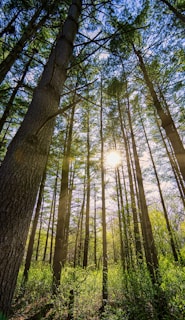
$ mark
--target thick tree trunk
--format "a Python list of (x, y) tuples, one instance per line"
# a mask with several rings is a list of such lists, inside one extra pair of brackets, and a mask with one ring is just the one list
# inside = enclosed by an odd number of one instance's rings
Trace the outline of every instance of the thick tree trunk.
[[(72, 52), (72, 46), (77, 30), (77, 23), (81, 8), (81, 1), (74, 0), (70, 8), (68, 17), (64, 24), (62, 32), (50, 57), (37, 88), (35, 89), (32, 102), (21, 126), (9, 147), (7, 154), (2, 164), (0, 171), (0, 224), (1, 228), (0, 239), (0, 311), (7, 315), (10, 310), (11, 302), (15, 288), (17, 276), (22, 259), (31, 218), (41, 178), (45, 167), (50, 144), (54, 126), (54, 118), (51, 116), (57, 112), (61, 93), (66, 76), (66, 71)], [(50, 117), (50, 121), (45, 121)]]
[(143, 74), (145, 81), (150, 93), (153, 100), (153, 103), (159, 116), (161, 120), (161, 124), (164, 129), (169, 140), (173, 148), (178, 164), (180, 170), (183, 178), (185, 181), (185, 150), (183, 146), (183, 144), (180, 138), (172, 118), (169, 112), (164, 110), (160, 102), (156, 92), (154, 88), (153, 84), (150, 79), (140, 51), (136, 50), (133, 44), (133, 48), (134, 52), (137, 56), (139, 61), (139, 65), (143, 73)]

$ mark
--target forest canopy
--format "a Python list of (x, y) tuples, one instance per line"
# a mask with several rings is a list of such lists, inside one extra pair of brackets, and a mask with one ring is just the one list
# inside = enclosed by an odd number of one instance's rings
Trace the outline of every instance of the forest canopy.
[(88, 319), (163, 320), (184, 319), (185, 289), (185, 153), (184, 145), (185, 117), (185, 43), (184, 39), (185, 21), (185, 0), (104, 1), (78, 0), (67, 1), (47, 0), (2, 0), (0, 39), (0, 238), (0, 319)]

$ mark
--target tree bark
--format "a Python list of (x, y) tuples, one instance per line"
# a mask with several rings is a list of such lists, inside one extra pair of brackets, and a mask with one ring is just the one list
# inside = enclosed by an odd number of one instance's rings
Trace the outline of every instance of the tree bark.
[(101, 311), (103, 312), (108, 300), (108, 264), (107, 257), (108, 259), (107, 252), (107, 233), (106, 228), (107, 230), (106, 221), (106, 217), (105, 196), (105, 177), (104, 156), (104, 146), (103, 125), (103, 107), (102, 86), (102, 79), (101, 81), (101, 96), (100, 123), (100, 136), (101, 142), (100, 140), (101, 146), (101, 178), (102, 198), (102, 234), (103, 254), (103, 268), (102, 273), (103, 271), (102, 288), (102, 304)]
[(156, 166), (154, 160), (152, 152), (148, 139), (142, 118), (140, 114), (140, 119), (142, 126), (145, 138), (148, 148), (149, 152), (153, 167), (154, 172), (156, 179), (160, 197), (163, 210), (167, 228), (170, 240), (171, 246), (172, 251), (175, 262), (176, 261), (180, 260), (178, 259), (182, 260), (181, 256), (179, 257), (178, 256), (178, 252), (180, 256), (180, 253), (178, 249), (179, 248), (176, 248), (173, 236), (173, 232), (172, 229), (168, 216), (167, 208), (166, 207), (163, 196), (161, 186), (158, 175)]
[(89, 114), (89, 110), (87, 110), (87, 193), (86, 208), (86, 212), (85, 231), (85, 235), (84, 248), (83, 267), (86, 268), (88, 263), (88, 258), (89, 240), (89, 224), (90, 206), (90, 125)]
[(149, 216), (145, 195), (142, 174), (138, 155), (135, 140), (134, 134), (132, 126), (131, 117), (129, 108), (129, 104), (128, 106), (128, 117), (131, 135), (133, 150), (135, 164), (137, 181), (138, 185), (139, 196), (139, 200), (141, 208), (141, 213), (140, 217), (141, 221), (141, 227), (143, 236), (145, 253), (147, 266), (151, 277), (152, 282), (155, 284), (159, 284), (160, 279), (159, 272), (159, 266), (156, 248), (153, 235), (151, 223), (149, 217)]
[(28, 275), (31, 263), (31, 258), (32, 258), (34, 242), (36, 230), (40, 213), (41, 206), (43, 197), (44, 189), (46, 178), (46, 167), (45, 169), (40, 186), (36, 210), (35, 209), (35, 214), (33, 222), (30, 236), (29, 241), (26, 258), (25, 263), (24, 271), (23, 274), (23, 278), (22, 282), (24, 286), (24, 284), (28, 279)]
[(122, 135), (124, 141), (124, 145), (126, 154), (127, 170), (128, 170), (129, 184), (131, 199), (131, 205), (133, 218), (134, 224), (134, 234), (135, 240), (136, 256), (138, 259), (142, 259), (142, 250), (140, 234), (138, 220), (138, 215), (136, 205), (134, 190), (132, 174), (131, 169), (130, 158), (128, 144), (129, 143), (126, 136), (124, 127), (123, 122), (123, 118), (120, 103), (118, 99), (118, 107), (119, 117)]
[(145, 81), (150, 93), (153, 100), (154, 105), (159, 116), (161, 120), (161, 124), (165, 131), (168, 138), (169, 139), (174, 151), (178, 164), (180, 170), (183, 178), (185, 181), (185, 150), (174, 123), (172, 118), (169, 112), (165, 112), (163, 109), (159, 99), (152, 83), (147, 72), (147, 70), (143, 60), (143, 58), (139, 50), (136, 50), (135, 46), (133, 44), (133, 48), (134, 52), (138, 58), (139, 62), (140, 69), (142, 70)]
[[(74, 0), (69, 10), (69, 14), (65, 22), (61, 33), (47, 63), (39, 83), (34, 92), (32, 102), (21, 126), (9, 147), (7, 154), (2, 164), (0, 171), (0, 223), (1, 227), (0, 240), (0, 309), (5, 315), (9, 313), (18, 273), (22, 258), (31, 218), (39, 186), (45, 166), (54, 126), (54, 117), (42, 127), (43, 123), (58, 110), (60, 97), (64, 82), (66, 78), (67, 66), (72, 53), (72, 46), (78, 27), (78, 20), (81, 10), (81, 1)], [(41, 126), (42, 128), (37, 135), (35, 133)]]
[(56, 291), (60, 284), (61, 270), (65, 263), (67, 254), (68, 238), (69, 221), (70, 217), (69, 202), (69, 179), (70, 157), (72, 139), (73, 125), (75, 109), (75, 103), (72, 109), (69, 127), (69, 131), (67, 137), (63, 160), (62, 167), (62, 174), (60, 194), (58, 212), (57, 226), (56, 233), (55, 245), (53, 261), (53, 292), (57, 292)]

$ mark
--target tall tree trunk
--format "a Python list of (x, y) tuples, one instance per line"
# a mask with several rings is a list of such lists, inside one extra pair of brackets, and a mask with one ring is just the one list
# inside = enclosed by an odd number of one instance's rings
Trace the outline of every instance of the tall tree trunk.
[(138, 185), (139, 196), (139, 200), (141, 208), (141, 216), (140, 214), (142, 232), (143, 236), (145, 253), (147, 266), (153, 283), (159, 283), (160, 279), (159, 278), (159, 266), (156, 248), (155, 245), (152, 229), (147, 206), (144, 189), (141, 169), (138, 155), (132, 125), (130, 112), (129, 108), (129, 104), (128, 106), (128, 117), (131, 135), (133, 150), (135, 164), (137, 181)]
[(126, 268), (125, 267), (125, 253), (123, 239), (123, 237), (122, 222), (121, 215), (120, 198), (119, 193), (118, 176), (116, 172), (115, 171), (116, 185), (117, 200), (118, 208), (118, 213), (119, 229), (120, 245), (120, 253), (121, 261), (123, 269), (124, 272)]
[[(184, 180), (183, 180), (179, 171), (179, 169), (177, 165), (175, 157), (174, 160), (168, 149), (168, 147), (161, 129), (158, 122), (155, 114), (154, 114), (157, 126), (161, 136), (162, 142), (163, 144), (169, 159), (171, 166), (179, 191), (184, 208), (185, 208), (185, 189)], [(171, 152), (173, 151), (171, 147)]]
[(169, 139), (174, 151), (183, 179), (185, 180), (185, 150), (174, 123), (172, 118), (169, 112), (165, 112), (161, 104), (156, 92), (154, 88), (154, 86), (150, 79), (140, 51), (136, 49), (134, 45), (133, 44), (133, 48), (134, 52), (138, 58), (139, 62), (140, 69), (142, 70), (145, 81), (150, 93), (153, 100), (154, 105), (159, 116), (161, 120), (161, 124), (165, 131), (168, 138)]
[(51, 235), (50, 250), (50, 254), (49, 261), (50, 265), (52, 264), (53, 252), (54, 233), (55, 223), (55, 216), (56, 206), (57, 190), (58, 181), (59, 167), (59, 161), (58, 159), (58, 163), (56, 175), (54, 186), (53, 197), (53, 205), (52, 210), (53, 208), (52, 215), (52, 220)]
[(35, 260), (38, 261), (39, 253), (41, 238), (42, 227), (43, 221), (43, 212), (44, 200), (43, 198), (42, 205), (40, 216), (40, 223), (37, 242), (36, 249), (36, 251)]
[(170, 10), (174, 13), (176, 17), (180, 19), (184, 24), (185, 22), (185, 16), (178, 11), (175, 7), (171, 5), (169, 1), (165, 0), (159, 0), (162, 2), (166, 4)]
[[(170, 224), (166, 207), (163, 196), (161, 186), (158, 175), (156, 166), (154, 160), (152, 152), (148, 139), (142, 118), (140, 114), (140, 119), (142, 126), (145, 138), (148, 148), (150, 156), (152, 163), (155, 176), (157, 183), (158, 188), (162, 206), (166, 223), (166, 225), (168, 232), (170, 240), (171, 246), (172, 251), (175, 262), (179, 260), (179, 257), (181, 261), (182, 259), (178, 248), (176, 248), (174, 240), (172, 228)], [(179, 256), (178, 258), (178, 254), (179, 252)]]
[(135, 195), (134, 190), (132, 173), (131, 168), (131, 160), (129, 152), (129, 142), (126, 136), (125, 129), (123, 123), (123, 117), (119, 100), (118, 101), (118, 107), (119, 117), (122, 135), (123, 138), (126, 155), (127, 168), (128, 170), (129, 184), (131, 200), (131, 205), (133, 218), (134, 224), (134, 234), (135, 240), (136, 256), (139, 260), (140, 259), (142, 258), (142, 249), (140, 235), (138, 220), (138, 215), (136, 206)]
[(32, 55), (28, 61), (27, 62), (25, 66), (25, 68), (20, 79), (17, 83), (16, 87), (14, 88), (10, 98), (6, 105), (6, 107), (2, 116), (0, 120), (0, 134), (6, 121), (10, 114), (12, 106), (13, 106), (13, 102), (18, 91), (21, 87), (22, 86), (26, 75), (28, 71), (30, 65), (33, 59), (34, 54), (35, 52), (33, 51)]
[(40, 187), (37, 204), (35, 212), (35, 214), (33, 222), (30, 236), (29, 241), (26, 258), (25, 263), (25, 265), (23, 275), (23, 285), (28, 279), (28, 275), (31, 263), (31, 262), (33, 251), (34, 242), (36, 231), (37, 226), (40, 213), (42, 201), (43, 199), (44, 189), (46, 178), (46, 167), (45, 169), (40, 186)]
[(125, 244), (124, 248), (125, 258), (125, 266), (128, 270), (130, 267), (130, 251), (128, 239), (128, 227), (125, 215), (124, 203), (123, 199), (123, 195), (121, 181), (119, 169), (117, 169), (117, 178), (119, 194), (120, 202), (121, 216), (123, 224), (124, 243)]
[(87, 193), (86, 208), (86, 212), (85, 231), (85, 235), (84, 248), (83, 267), (86, 268), (88, 263), (88, 258), (89, 240), (89, 224), (90, 206), (90, 124), (89, 113), (89, 109), (88, 107), (87, 114)]
[[(69, 176), (70, 162), (70, 158), (72, 139), (73, 127), (75, 108), (75, 102), (73, 106), (70, 119), (69, 130), (67, 137), (66, 146), (64, 153), (63, 161), (62, 166), (62, 172), (61, 185), (59, 203), (58, 212), (57, 227), (56, 232), (55, 247), (53, 261), (53, 291), (56, 292), (56, 290), (60, 284), (61, 272), (62, 268), (64, 265), (66, 260), (68, 241), (69, 217), (70, 213), (69, 206)], [(73, 99), (75, 101), (75, 95)]]
[(50, 230), (53, 213), (53, 209), (54, 201), (52, 198), (52, 201), (50, 211), (49, 218), (47, 226), (46, 240), (45, 243), (43, 256), (42, 260), (43, 262), (46, 261), (46, 257), (48, 245)]
[(40, 81), (34, 92), (32, 101), (22, 124), (10, 145), (7, 153), (0, 170), (0, 223), (1, 227), (0, 240), (0, 311), (7, 315), (9, 312), (19, 269), (22, 259), (26, 240), (33, 210), (35, 204), (37, 193), (46, 163), (47, 158), (55, 121), (53, 116), (58, 110), (60, 97), (64, 82), (66, 78), (67, 66), (72, 53), (72, 44), (76, 35), (78, 26), (78, 20), (81, 10), (81, 1), (74, 0), (69, 10), (69, 14), (65, 22), (60, 36), (57, 41), (55, 49), (52, 52), (44, 70)]
[(100, 105), (101, 103), (100, 116), (100, 128), (101, 158), (101, 177), (102, 197), (102, 234), (103, 254), (103, 268), (102, 273), (103, 271), (102, 288), (102, 305), (101, 310), (104, 311), (104, 309), (107, 303), (108, 297), (108, 264), (107, 257), (108, 259), (107, 252), (107, 233), (106, 228), (107, 230), (106, 221), (106, 217), (105, 196), (105, 177), (104, 156), (104, 145), (103, 124), (103, 99), (102, 94), (103, 96), (102, 89), (102, 79), (101, 81), (101, 100)]
[(81, 215), (80, 224), (79, 237), (78, 252), (77, 261), (79, 266), (82, 265), (81, 261), (83, 246), (83, 230), (84, 216), (86, 196), (86, 185), (85, 176), (84, 179), (84, 186), (83, 195), (83, 199), (81, 207), (81, 212), (80, 217)]
[(96, 188), (94, 185), (94, 264), (97, 269), (97, 221), (96, 223), (97, 219), (97, 201), (96, 196), (97, 198), (96, 193)]

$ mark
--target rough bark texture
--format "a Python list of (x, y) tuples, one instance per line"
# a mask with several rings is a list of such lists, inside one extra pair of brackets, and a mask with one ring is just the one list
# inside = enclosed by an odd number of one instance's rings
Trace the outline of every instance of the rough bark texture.
[[(81, 6), (81, 1), (75, 0), (72, 4), (69, 11), (69, 15), (64, 24), (62, 32), (50, 57), (37, 88), (34, 92), (33, 99), (23, 122), (18, 132), (9, 147), (0, 171), (0, 224), (1, 228), (0, 239), (0, 311), (7, 315), (9, 312), (19, 269), (22, 259), (26, 240), (37, 193), (46, 162), (54, 125), (54, 117), (42, 127), (45, 120), (58, 110), (60, 96), (66, 76), (66, 70), (72, 51), (72, 46), (77, 30), (77, 20), (80, 14)], [(37, 135), (35, 133), (41, 126), (42, 128)]]

